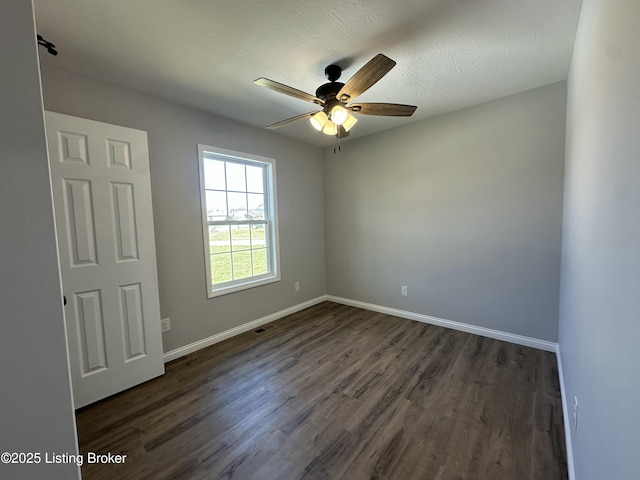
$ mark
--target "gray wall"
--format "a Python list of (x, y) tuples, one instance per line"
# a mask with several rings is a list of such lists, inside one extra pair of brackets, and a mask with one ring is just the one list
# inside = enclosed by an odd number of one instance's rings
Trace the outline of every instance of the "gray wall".
[[(148, 133), (161, 310), (162, 317), (171, 317), (172, 331), (163, 335), (165, 352), (325, 294), (322, 156), (320, 149), (290, 140), (266, 131), (94, 80), (48, 65), (42, 65), (45, 109), (53, 111), (144, 130)], [(207, 300), (200, 202), (197, 150), (198, 142), (276, 159), (277, 185), (282, 281), (232, 294)], [(301, 282), (301, 292), (294, 292), (294, 281)]]
[(635, 0), (584, 0), (568, 83), (567, 137), (559, 341), (567, 396), (571, 405), (574, 395), (578, 397), (578, 429), (571, 431), (576, 474), (579, 480), (600, 479), (633, 480), (640, 476), (640, 415), (638, 408), (640, 393), (640, 61), (637, 48), (640, 43), (640, 3)]
[(0, 452), (39, 452), (42, 456), (42, 463), (29, 465), (7, 465), (0, 462), (0, 479), (64, 479), (79, 478), (79, 469), (75, 464), (48, 465), (43, 462), (46, 452), (77, 454), (77, 450), (66, 343), (48, 164), (44, 128), (32, 7), (31, 2), (23, 0), (4, 0), (0, 5), (0, 62), (1, 81), (0, 102)]
[[(343, 144), (342, 151), (335, 156), (332, 148), (325, 149), (325, 215), (328, 294), (551, 341), (557, 340), (566, 85), (562, 82)], [(409, 297), (400, 297), (400, 285), (409, 286)]]

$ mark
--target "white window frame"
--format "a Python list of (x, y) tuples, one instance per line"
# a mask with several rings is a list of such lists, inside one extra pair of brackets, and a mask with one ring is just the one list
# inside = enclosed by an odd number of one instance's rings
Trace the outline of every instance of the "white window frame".
[[(203, 228), (203, 239), (205, 258), (205, 266), (208, 298), (216, 297), (275, 282), (281, 280), (279, 258), (280, 260), (277, 207), (276, 166), (276, 159), (221, 148), (202, 144), (198, 144), (198, 157), (200, 181), (201, 204)], [(213, 224), (223, 224), (219, 222), (210, 222), (207, 214), (204, 161), (206, 157), (250, 165), (258, 165), (264, 167), (266, 175), (264, 180), (265, 196), (265, 217), (268, 228), (265, 228), (265, 238), (267, 242), (267, 261), (270, 272), (266, 274), (244, 278), (214, 285), (212, 279), (211, 251), (210, 247), (209, 226)], [(233, 224), (239, 224), (252, 223), (248, 221), (227, 221), (222, 223)]]

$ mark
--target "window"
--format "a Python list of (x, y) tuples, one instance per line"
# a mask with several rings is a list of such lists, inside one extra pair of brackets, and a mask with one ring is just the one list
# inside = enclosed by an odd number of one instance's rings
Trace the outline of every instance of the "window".
[(213, 297), (280, 280), (278, 257), (278, 246), (275, 177), (275, 160), (199, 144), (199, 154), (201, 189), (208, 296)]

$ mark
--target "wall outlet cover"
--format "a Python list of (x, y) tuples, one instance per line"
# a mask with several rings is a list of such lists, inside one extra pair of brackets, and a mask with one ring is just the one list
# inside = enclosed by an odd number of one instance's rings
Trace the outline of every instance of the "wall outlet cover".
[(161, 328), (162, 334), (171, 330), (171, 327), (170, 318), (166, 318), (161, 320)]

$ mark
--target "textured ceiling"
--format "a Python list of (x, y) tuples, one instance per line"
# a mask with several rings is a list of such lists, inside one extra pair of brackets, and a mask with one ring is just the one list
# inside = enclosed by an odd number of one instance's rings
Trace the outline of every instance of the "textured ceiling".
[[(260, 127), (306, 112), (316, 110), (317, 106), (253, 85), (252, 80), (263, 76), (310, 93), (326, 80), (322, 72), (327, 64), (336, 63), (345, 69), (340, 80), (344, 82), (377, 53), (383, 53), (398, 62), (395, 68), (363, 95), (357, 101), (402, 103), (419, 106), (411, 118), (360, 117), (349, 138), (355, 138), (566, 79), (582, 0), (271, 0), (35, 0), (37, 31), (58, 47), (57, 58), (41, 52), (41, 61)], [(274, 131), (315, 145), (331, 145), (336, 139), (317, 132), (303, 119)]]

